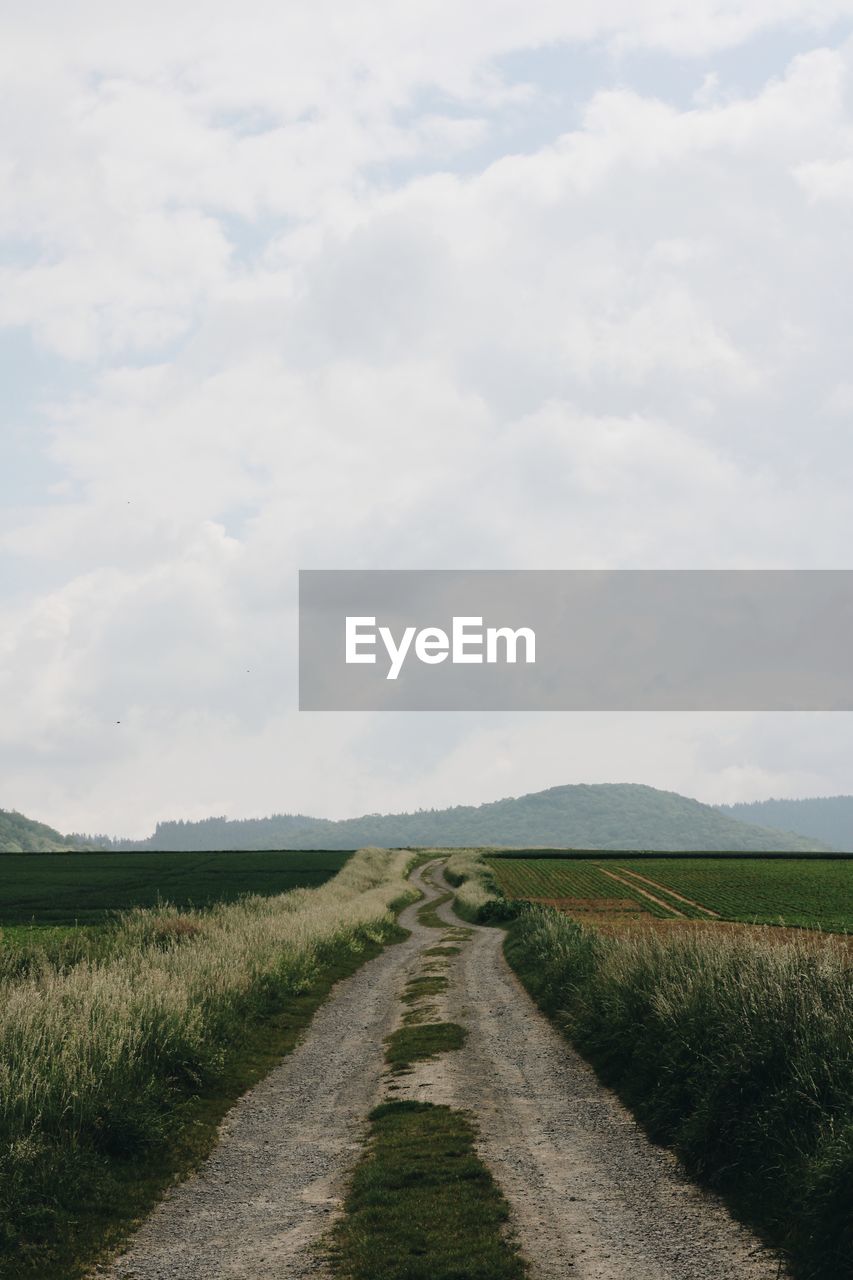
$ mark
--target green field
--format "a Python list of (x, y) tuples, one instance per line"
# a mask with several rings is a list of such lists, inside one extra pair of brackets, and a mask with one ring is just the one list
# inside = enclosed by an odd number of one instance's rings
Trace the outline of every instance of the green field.
[(651, 860), (630, 864), (635, 870), (719, 913), (726, 920), (801, 926), (846, 932), (853, 931), (853, 861), (825, 861), (809, 858), (788, 861), (740, 860), (733, 862), (722, 860)]
[[(759, 858), (650, 858), (600, 861), (567, 857), (536, 858), (495, 856), (488, 859), (502, 889), (509, 897), (594, 900), (613, 899), (633, 900), (639, 912), (658, 918), (710, 919), (700, 906), (718, 914), (721, 919), (737, 922), (809, 927), (836, 932), (853, 932), (853, 861), (826, 861), (814, 856), (800, 859), (770, 860)], [(655, 882), (631, 880), (633, 872)], [(652, 902), (647, 894), (661, 901)]]
[[(640, 894), (615, 882), (593, 861), (563, 861), (557, 858), (537, 859), (497, 857), (489, 861), (504, 892), (512, 898), (560, 898), (595, 899), (634, 898), (640, 911), (646, 906), (652, 913), (665, 917), (670, 913), (663, 909), (654, 910), (654, 904), (644, 902)], [(607, 869), (617, 871), (617, 864), (607, 864)]]
[(247, 893), (276, 894), (298, 887), (318, 887), (336, 873), (352, 855), (349, 851), (293, 852), (99, 852), (0, 854), (0, 925), (41, 925), (98, 924), (116, 911), (138, 906), (152, 906), (162, 899), (182, 907), (204, 907), (215, 901), (232, 901)]

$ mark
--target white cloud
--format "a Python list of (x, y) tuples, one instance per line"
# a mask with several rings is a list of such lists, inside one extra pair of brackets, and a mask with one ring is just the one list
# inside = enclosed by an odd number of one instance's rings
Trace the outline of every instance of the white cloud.
[[(9, 243), (0, 268), (0, 325), (27, 329), (41, 347), (87, 368), (85, 389), (49, 410), (53, 497), (8, 514), (0, 538), (21, 582), (4, 616), (0, 656), (5, 802), (65, 825), (142, 830), (156, 817), (293, 808), (334, 813), (488, 797), (578, 778), (631, 777), (724, 800), (758, 790), (841, 788), (838, 764), (805, 733), (799, 755), (762, 730), (760, 720), (627, 718), (480, 721), (304, 717), (292, 710), (295, 572), (300, 567), (843, 566), (849, 556), (852, 449), (838, 418), (849, 411), (849, 284), (850, 44), (812, 47), (853, 4), (609, 2), (596, 9), (552, 4), (472, 6), (313, 5), (207, 6), (204, 17), (155, 1), (141, 17), (101, 3), (8, 13), (0, 58), (11, 108), (0, 131), (0, 231)], [(501, 155), (501, 127), (536, 110), (549, 91), (501, 66), (505, 55), (563, 40), (609, 47), (616, 69), (557, 130)], [(782, 27), (802, 34), (803, 50), (753, 95), (733, 94), (709, 56)], [(697, 94), (680, 105), (630, 85), (630, 48), (693, 58)]]
[[(841, 159), (829, 160), (823, 159), (803, 164), (796, 169), (795, 175), (812, 203), (827, 202), (838, 202), (843, 205), (853, 200), (853, 157), (848, 155)], [(849, 148), (853, 148), (853, 134), (846, 141)]]

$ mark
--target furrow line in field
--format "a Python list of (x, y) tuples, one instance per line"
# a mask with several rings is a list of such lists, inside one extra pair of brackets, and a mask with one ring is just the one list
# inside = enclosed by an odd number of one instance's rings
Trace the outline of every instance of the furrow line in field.
[(601, 866), (600, 871), (611, 879), (641, 895), (648, 900), (663, 908), (672, 915), (678, 918), (687, 919), (686, 915), (670, 903), (644, 889), (634, 882), (623, 877)]
[(667, 894), (671, 897), (701, 912), (710, 918), (719, 919), (720, 913), (707, 907), (695, 900), (685, 896), (668, 885), (661, 884), (646, 876), (630, 868), (620, 867), (621, 872), (659, 891)]

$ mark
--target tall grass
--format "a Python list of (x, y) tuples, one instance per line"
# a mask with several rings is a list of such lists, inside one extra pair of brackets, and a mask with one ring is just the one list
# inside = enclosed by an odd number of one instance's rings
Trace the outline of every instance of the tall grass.
[(748, 936), (737, 941), (708, 933), (665, 938), (647, 933), (608, 939), (545, 908), (525, 908), (508, 941), (507, 954), (533, 994), (632, 1108), (654, 1138), (673, 1147), (694, 1174), (728, 1195), (739, 1212), (789, 1252), (796, 1274), (814, 1280), (839, 1280), (853, 1275), (853, 972), (843, 943), (770, 945)]
[(414, 855), (365, 849), (352, 857), (334, 879), (317, 889), (300, 889), (275, 897), (254, 896), (206, 911), (178, 913), (168, 908), (130, 911), (115, 929), (106, 955), (29, 956), (25, 971), (0, 976), (0, 1251), (26, 1246), (28, 1234), (48, 1228), (58, 1189), (95, 1177), (102, 1161), (130, 1156), (167, 1139), (184, 1100), (221, 1075), (250, 1022), (275, 1010), (286, 998), (307, 990), (331, 959), (387, 937), (393, 925), (392, 909), (414, 895), (404, 879)]
[(510, 919), (516, 914), (516, 905), (505, 898), (491, 869), (482, 857), (481, 851), (474, 849), (463, 849), (450, 854), (445, 867), (445, 877), (450, 884), (456, 887), (454, 899), (454, 910), (464, 919), (479, 923)]

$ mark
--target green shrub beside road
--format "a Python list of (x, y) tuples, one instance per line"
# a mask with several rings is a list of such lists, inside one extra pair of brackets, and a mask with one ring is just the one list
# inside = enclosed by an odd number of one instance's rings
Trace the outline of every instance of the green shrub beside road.
[(445, 866), (445, 879), (457, 889), (454, 898), (454, 910), (463, 919), (476, 923), (487, 923), (511, 919), (516, 913), (516, 905), (505, 897), (491, 868), (485, 860), (481, 850), (465, 849), (452, 853)]

